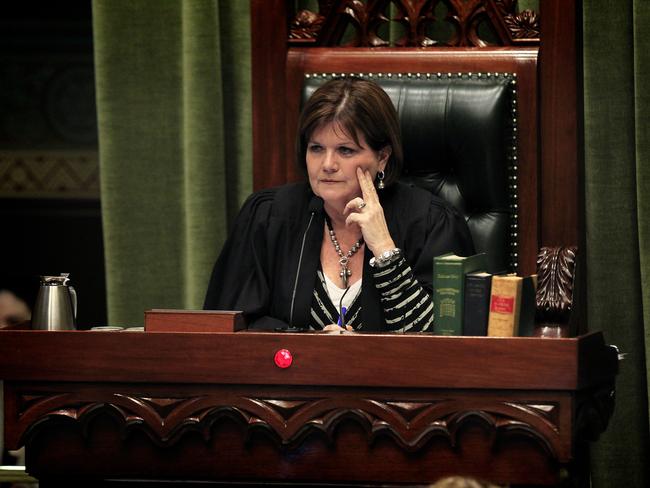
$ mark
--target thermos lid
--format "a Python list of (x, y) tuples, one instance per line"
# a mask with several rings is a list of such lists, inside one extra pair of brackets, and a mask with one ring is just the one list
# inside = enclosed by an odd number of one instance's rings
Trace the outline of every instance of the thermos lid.
[(67, 285), (69, 278), (69, 273), (62, 273), (58, 276), (40, 276), (41, 284), (44, 285), (50, 286)]

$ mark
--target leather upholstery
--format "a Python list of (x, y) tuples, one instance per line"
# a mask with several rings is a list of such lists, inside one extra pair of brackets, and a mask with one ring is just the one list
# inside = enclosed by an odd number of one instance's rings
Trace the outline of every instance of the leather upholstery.
[[(516, 187), (516, 147), (515, 86), (512, 75), (434, 75), (429, 76), (385, 75), (372, 78), (387, 92), (397, 109), (400, 121), (404, 151), (404, 167), (401, 179), (427, 189), (454, 205), (466, 217), (477, 251), (488, 252), (489, 272), (511, 271), (517, 245), (510, 240), (516, 237), (515, 191)], [(304, 79), (303, 102), (329, 77), (312, 75)]]

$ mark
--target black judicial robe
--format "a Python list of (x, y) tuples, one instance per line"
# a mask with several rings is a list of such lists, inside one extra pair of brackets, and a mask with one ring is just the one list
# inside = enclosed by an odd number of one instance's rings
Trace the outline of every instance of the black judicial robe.
[[(308, 183), (295, 183), (257, 192), (250, 196), (242, 207), (231, 232), (214, 267), (205, 299), (204, 309), (217, 310), (240, 310), (244, 312), (251, 327), (258, 328), (286, 327), (290, 320), (292, 295), (296, 278), (302, 240), (305, 235), (305, 242), (294, 305), (292, 326), (305, 328), (309, 324), (314, 285), (320, 260), (320, 253), (324, 232), (324, 211), (317, 211), (307, 232), (313, 194)], [(451, 206), (425, 190), (401, 183), (397, 183), (379, 193), (388, 227), (396, 246), (401, 249), (417, 280), (432, 295), (433, 257), (450, 251), (460, 255), (471, 255), (474, 251), (470, 233), (463, 217)], [(372, 253), (365, 247), (361, 301), (364, 330), (382, 331), (384, 326), (383, 313), (378, 292), (375, 288), (369, 263)]]

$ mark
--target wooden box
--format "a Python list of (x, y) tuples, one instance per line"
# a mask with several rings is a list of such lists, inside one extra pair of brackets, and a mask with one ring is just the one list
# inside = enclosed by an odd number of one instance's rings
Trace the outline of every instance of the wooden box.
[(234, 332), (247, 328), (241, 311), (184, 310), (164, 309), (153, 309), (145, 311), (145, 331), (156, 332), (211, 332), (215, 333)]

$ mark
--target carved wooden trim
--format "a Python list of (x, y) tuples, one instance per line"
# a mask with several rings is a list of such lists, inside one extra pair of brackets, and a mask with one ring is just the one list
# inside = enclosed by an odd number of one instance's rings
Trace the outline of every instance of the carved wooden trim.
[(365, 4), (359, 0), (344, 0), (334, 9), (330, 13), (330, 15), (341, 14), (339, 22), (351, 24), (355, 30), (355, 39), (346, 45), (350, 47), (377, 47), (388, 46), (389, 42), (383, 39), (379, 36), (378, 31), (381, 25), (390, 21), (384, 16), (383, 11), (388, 2), (382, 1)]
[(318, 0), (318, 12), (314, 12), (306, 9), (301, 9), (294, 14), (289, 16), (290, 19), (288, 33), (288, 41), (293, 45), (307, 45), (317, 41), (326, 20), (332, 11), (338, 0)]
[[(528, 9), (518, 13), (516, 0), (381, 0), (364, 2), (360, 0), (320, 0), (318, 13), (302, 9), (289, 17), (289, 40), (290, 45), (340, 46), (347, 27), (352, 27), (355, 33), (354, 39), (346, 45), (352, 47), (383, 47), (391, 44), (379, 35), (379, 27), (393, 21), (403, 25), (405, 35), (394, 43), (400, 47), (424, 47), (439, 46), (460, 47), (464, 46), (485, 47), (492, 44), (479, 36), (479, 27), (482, 22), (488, 22), (499, 38), (497, 45), (539, 44), (539, 14)], [(439, 42), (427, 36), (427, 29), (436, 22), (447, 22), (453, 26), (454, 33), (448, 42)], [(436, 18), (435, 9), (441, 2), (449, 9), (444, 19)], [(389, 19), (384, 15), (392, 5), (397, 13), (394, 19)]]
[(530, 10), (525, 10), (517, 14), (512, 14), (504, 16), (504, 21), (510, 32), (513, 40), (539, 40), (539, 17), (537, 13)]
[(438, 44), (433, 40), (426, 36), (426, 26), (436, 20), (433, 10), (437, 2), (433, 2), (428, 5), (423, 5), (423, 2), (398, 2), (396, 6), (398, 14), (395, 20), (403, 26), (406, 34), (395, 43), (399, 47), (412, 46), (428, 47)]
[(308, 10), (300, 10), (290, 24), (289, 29), (289, 40), (291, 41), (298, 40), (304, 42), (315, 42), (326, 18), (322, 15)]
[(455, 47), (466, 46), (486, 47), (490, 45), (489, 43), (480, 38), (478, 30), (481, 21), (487, 20), (485, 6), (485, 2), (480, 0), (462, 1), (464, 0), (453, 0), (447, 4), (450, 9), (446, 20), (450, 21), (455, 28), (455, 34), (447, 45)]
[(44, 395), (20, 395), (18, 432), (24, 442), (29, 442), (48, 423), (63, 420), (78, 423), (85, 437), (93, 421), (100, 414), (111, 414), (118, 422), (122, 438), (127, 438), (134, 429), (143, 430), (158, 446), (171, 446), (189, 432), (200, 432), (206, 443), (211, 439), (213, 426), (225, 418), (238, 421), (244, 429), (246, 439), (256, 430), (261, 430), (287, 449), (297, 449), (308, 436), (320, 433), (333, 443), (340, 422), (351, 420), (361, 425), (366, 434), (368, 445), (381, 436), (389, 436), (403, 449), (414, 452), (423, 448), (432, 437), (439, 437), (447, 440), (452, 447), (459, 444), (459, 433), (468, 422), (477, 422), (483, 425), (494, 445), (504, 436), (517, 435), (532, 439), (553, 459), (567, 457), (560, 433), (558, 404), (546, 401), (514, 402), (478, 399), (468, 401), (452, 399), (417, 401), (391, 401), (345, 395), (326, 398), (291, 399), (257, 398), (231, 394), (198, 396), (187, 398), (158, 398), (116, 393), (90, 393), (79, 392)]
[(505, 45), (538, 45), (540, 41), (540, 18), (539, 14), (531, 10), (524, 10), (518, 13), (517, 10), (517, 0), (487, 0), (486, 10), (492, 21), (492, 25), (498, 30), (501, 37)]

